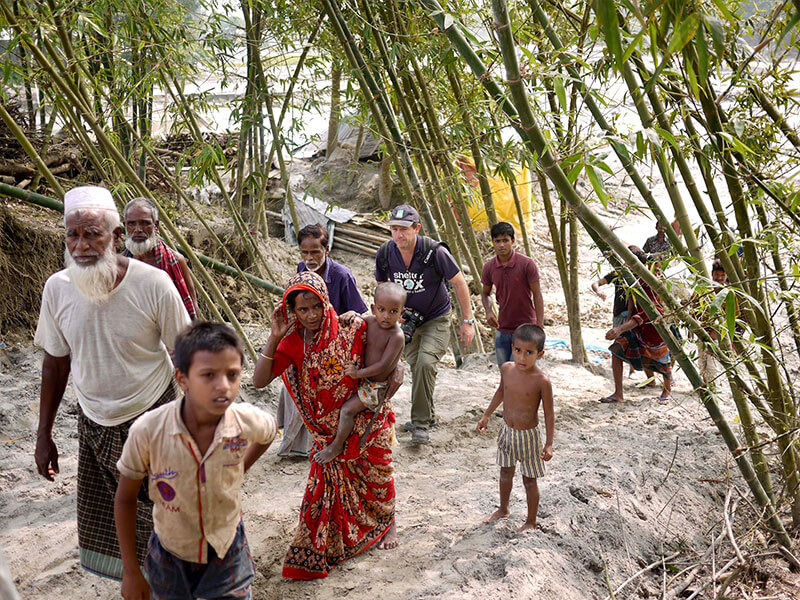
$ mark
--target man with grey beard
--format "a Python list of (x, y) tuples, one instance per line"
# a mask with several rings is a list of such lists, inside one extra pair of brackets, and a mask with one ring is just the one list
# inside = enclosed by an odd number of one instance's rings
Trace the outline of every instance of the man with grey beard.
[(140, 197), (130, 201), (123, 209), (123, 219), (126, 232), (126, 250), (122, 253), (165, 271), (171, 278), (192, 320), (196, 319), (197, 298), (187, 261), (181, 254), (169, 248), (158, 236), (159, 221), (157, 208), (153, 202), (146, 198)]
[[(114, 498), (118, 476), (116, 466), (130, 426), (139, 415), (175, 399), (176, 392), (170, 355), (176, 335), (191, 322), (175, 287), (164, 272), (116, 253), (115, 242), (121, 239), (122, 227), (111, 194), (105, 188), (86, 186), (70, 190), (64, 197), (66, 240), (65, 260), (67, 268), (52, 275), (45, 284), (34, 343), (44, 350), (35, 461), (39, 473), (51, 482), (59, 471), (58, 452), (52, 436), (55, 418), (71, 372), (79, 407), (78, 426), (79, 450), (77, 477), (78, 536), (81, 566), (94, 573), (121, 580), (122, 567), (114, 523)], [(143, 561), (152, 527), (152, 504), (145, 495), (140, 498), (137, 522), (137, 549)]]

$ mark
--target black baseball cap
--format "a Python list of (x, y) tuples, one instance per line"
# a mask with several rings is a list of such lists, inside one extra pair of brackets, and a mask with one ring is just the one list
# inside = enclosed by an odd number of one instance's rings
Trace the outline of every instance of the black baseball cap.
[(391, 218), (387, 225), (396, 225), (410, 227), (419, 224), (419, 215), (416, 209), (411, 206), (406, 204), (402, 204), (394, 208), (391, 214)]

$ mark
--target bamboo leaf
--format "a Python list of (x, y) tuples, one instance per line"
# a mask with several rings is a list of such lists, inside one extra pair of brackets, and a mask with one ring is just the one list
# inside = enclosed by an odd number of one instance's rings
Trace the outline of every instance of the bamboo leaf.
[(726, 132), (721, 132), (718, 134), (727, 141), (733, 146), (734, 150), (742, 154), (754, 154), (754, 151), (736, 137)]
[(719, 60), (723, 55), (725, 36), (724, 31), (721, 23), (716, 18), (708, 17), (705, 22), (708, 30), (711, 35), (715, 55)]
[(568, 172), (567, 177), (570, 183), (574, 184), (577, 179), (578, 175), (581, 171), (583, 169), (583, 165), (579, 163), (576, 165)]
[(739, 19), (729, 10), (727, 0), (712, 0), (714, 4), (720, 11), (724, 15), (726, 19), (732, 23), (736, 22)]
[(679, 150), (679, 145), (677, 140), (672, 133), (664, 129), (658, 128), (660, 127), (655, 127), (655, 131), (663, 138), (672, 146), (677, 150)]
[(628, 46), (624, 54), (622, 60), (624, 64), (629, 60), (631, 56), (641, 43), (645, 32), (643, 27)]
[(722, 310), (722, 307), (726, 300), (727, 296), (732, 295), (729, 289), (723, 289), (717, 293), (714, 299), (711, 303), (709, 307), (709, 315), (713, 316)]
[(559, 103), (564, 111), (568, 111), (569, 107), (567, 101), (566, 93), (564, 85), (561, 77), (554, 77), (553, 80), (554, 89), (559, 101)]
[(611, 176), (614, 176), (615, 174), (613, 170), (610, 166), (603, 161), (598, 159), (599, 160), (593, 160), (592, 163), (596, 167), (601, 169), (607, 173)]
[(618, 22), (616, 4), (614, 0), (598, 0), (598, 8), (597, 12), (601, 27), (603, 31), (606, 44), (609, 52), (614, 59), (619, 70), (623, 69), (623, 54), (621, 46), (621, 37)]
[(648, 27), (648, 33), (650, 40), (649, 46), (652, 59), (654, 63), (658, 61), (658, 29), (657, 24), (655, 20), (651, 20)]
[(797, 210), (798, 206), (800, 203), (800, 191), (794, 193), (791, 200), (790, 207), (791, 211), (795, 212)]
[(697, 54), (697, 76), (700, 81), (705, 82), (708, 77), (708, 71), (709, 55), (706, 37), (705, 36), (705, 27), (698, 27), (695, 39), (695, 47)]
[(643, 134), (640, 130), (636, 135), (636, 154), (639, 159), (644, 159), (646, 152), (645, 139)]
[(795, 27), (800, 19), (800, 12), (796, 12), (786, 24), (783, 29), (778, 39), (777, 44), (781, 45), (785, 36)]
[(601, 181), (596, 172), (593, 166), (588, 163), (584, 165), (585, 171), (592, 186), (595, 192), (603, 205), (606, 209), (608, 205), (608, 198)]
[(685, 68), (690, 87), (695, 98), (699, 96), (699, 89), (697, 77), (691, 61), (685, 61)]
[(731, 339), (733, 339), (735, 333), (737, 305), (735, 295), (731, 293), (726, 295), (725, 306), (726, 326)]
[(681, 51), (693, 37), (698, 27), (700, 20), (696, 13), (692, 13), (686, 20), (682, 21), (680, 25), (674, 29), (665, 53), (669, 56)]

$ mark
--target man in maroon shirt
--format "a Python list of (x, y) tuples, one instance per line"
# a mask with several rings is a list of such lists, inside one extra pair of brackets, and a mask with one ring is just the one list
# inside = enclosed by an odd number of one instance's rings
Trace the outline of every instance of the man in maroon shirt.
[[(481, 300), (487, 316), (488, 324), (497, 329), (495, 347), (498, 366), (512, 359), (511, 338), (514, 331), (520, 324), (531, 323), (543, 326), (543, 300), (540, 288), (538, 268), (532, 259), (514, 251), (515, 231), (510, 223), (501, 222), (494, 225), (491, 229), (492, 242), (496, 255), (483, 266), (481, 279), (482, 287)], [(496, 288), (496, 296), (499, 307), (499, 316), (495, 315), (491, 294), (493, 287)]]

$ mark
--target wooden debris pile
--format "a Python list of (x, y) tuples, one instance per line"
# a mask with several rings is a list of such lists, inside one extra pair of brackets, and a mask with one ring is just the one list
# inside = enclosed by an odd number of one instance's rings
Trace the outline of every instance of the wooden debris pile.
[[(391, 231), (388, 225), (377, 220), (372, 214), (358, 214), (346, 223), (335, 223), (333, 247), (370, 256), (375, 256), (380, 246), (391, 239)], [(282, 215), (278, 212), (266, 210), (266, 215), (279, 223), (283, 224)]]

